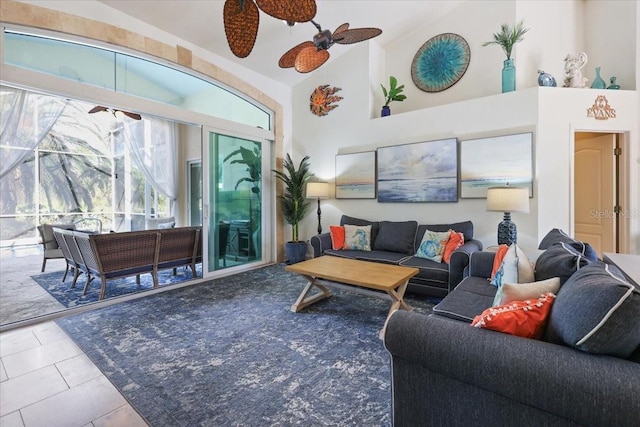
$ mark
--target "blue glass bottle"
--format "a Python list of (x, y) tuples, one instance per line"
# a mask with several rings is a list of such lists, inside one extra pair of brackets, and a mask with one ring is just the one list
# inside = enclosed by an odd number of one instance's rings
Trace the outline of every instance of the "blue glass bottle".
[(606, 82), (601, 78), (600, 73), (601, 67), (597, 67), (595, 68), (596, 76), (592, 83), (591, 88), (598, 89), (606, 89)]
[(502, 77), (502, 93), (513, 91), (515, 91), (515, 67), (513, 59), (507, 59), (503, 62)]

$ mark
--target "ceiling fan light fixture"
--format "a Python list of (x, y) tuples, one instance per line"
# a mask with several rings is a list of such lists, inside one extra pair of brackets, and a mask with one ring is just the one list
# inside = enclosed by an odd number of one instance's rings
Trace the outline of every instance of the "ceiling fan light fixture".
[(325, 30), (316, 34), (313, 38), (313, 42), (318, 49), (322, 49), (327, 50), (332, 44), (332, 36), (331, 31)]

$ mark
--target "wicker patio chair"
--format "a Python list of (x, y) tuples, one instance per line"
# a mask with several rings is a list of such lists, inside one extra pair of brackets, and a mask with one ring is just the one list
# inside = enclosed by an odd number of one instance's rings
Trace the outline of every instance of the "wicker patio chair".
[(161, 234), (160, 249), (158, 260), (158, 270), (173, 268), (174, 276), (176, 273), (176, 267), (185, 266), (189, 266), (192, 271), (193, 277), (197, 277), (197, 272), (195, 267), (197, 256), (197, 248), (200, 241), (200, 235), (201, 231), (200, 227), (181, 227), (170, 229), (161, 229), (157, 231)]
[(66, 261), (66, 266), (64, 275), (61, 282), (64, 282), (70, 270), (75, 274), (76, 267), (71, 253), (62, 233), (63, 229), (60, 229), (54, 226), (52, 230), (55, 239)]
[(84, 273), (86, 277), (86, 281), (83, 290), (83, 295), (85, 294), (92, 279), (91, 274), (88, 268), (78, 245), (75, 235), (76, 233), (85, 236), (88, 234), (76, 232), (71, 230), (59, 230), (62, 235), (71, 255), (74, 265), (74, 269), (75, 269), (73, 281), (70, 287), (74, 288), (76, 284), (77, 280), (81, 273)]
[[(133, 232), (88, 235), (91, 249), (85, 257), (90, 271), (100, 277), (101, 285), (100, 300), (104, 299), (106, 292), (106, 282), (112, 279), (136, 275), (139, 284), (139, 274), (148, 273), (152, 275), (154, 288), (158, 287), (157, 269), (161, 235), (155, 231), (137, 231)], [(86, 239), (82, 238), (81, 243), (82, 247), (86, 246)]]

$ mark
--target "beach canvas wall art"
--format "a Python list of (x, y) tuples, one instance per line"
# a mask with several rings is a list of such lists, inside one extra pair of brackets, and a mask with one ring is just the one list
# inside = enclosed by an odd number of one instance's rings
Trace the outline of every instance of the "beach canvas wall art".
[(376, 151), (336, 155), (336, 199), (376, 199), (376, 182), (375, 178), (376, 166)]
[(457, 138), (446, 139), (378, 148), (377, 172), (378, 178), (378, 202), (456, 202), (458, 198), (458, 163)]
[(486, 198), (488, 187), (509, 185), (529, 188), (530, 197), (533, 197), (532, 133), (517, 134), (460, 141), (461, 198)]

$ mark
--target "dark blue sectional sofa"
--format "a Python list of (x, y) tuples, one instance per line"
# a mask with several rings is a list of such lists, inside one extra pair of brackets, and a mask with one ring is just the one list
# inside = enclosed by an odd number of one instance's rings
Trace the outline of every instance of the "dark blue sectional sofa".
[(640, 290), (635, 283), (625, 283), (623, 275), (612, 266), (586, 257), (584, 251), (573, 251), (569, 242), (551, 244), (538, 258), (535, 272), (536, 280), (543, 280), (550, 276), (560, 277), (562, 284), (552, 306), (542, 339), (531, 339), (471, 326), (471, 320), (492, 305), (497, 288), (489, 283), (495, 253), (479, 251), (471, 255), (469, 274), (429, 315), (399, 310), (392, 314), (386, 323), (384, 343), (392, 359), (393, 426), (475, 426), (564, 426), (635, 427), (640, 425)]

